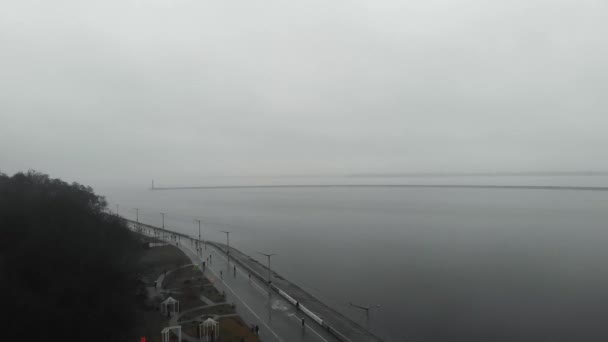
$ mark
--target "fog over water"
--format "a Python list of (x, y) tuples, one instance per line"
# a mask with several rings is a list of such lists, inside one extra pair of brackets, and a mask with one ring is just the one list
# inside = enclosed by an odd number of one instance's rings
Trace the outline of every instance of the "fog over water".
[(510, 1), (460, 0), (407, 1), (389, 0), (322, 1), (290, 2), (281, 1), (101, 0), (0, 0), (0, 167), (7, 173), (34, 168), (62, 178), (94, 185), (135, 184), (155, 177), (171, 184), (200, 183), (205, 176), (235, 176), (332, 175), (385, 172), (472, 172), (608, 170), (608, 160), (602, 157), (608, 143), (607, 126), (608, 47), (606, 43), (608, 2), (600, 0), (518, 0)]
[[(259, 249), (275, 252), (278, 271), (353, 318), (362, 320), (345, 302), (383, 305), (373, 316), (372, 329), (389, 341), (570, 341), (607, 340), (602, 324), (608, 313), (606, 205), (608, 192), (515, 189), (447, 188), (258, 188), (149, 191), (152, 178), (157, 186), (193, 186), (311, 184), (460, 184), (558, 186), (607, 186), (608, 113), (608, 0), (337, 0), (333, 1), (55, 0), (0, 0), (0, 172), (9, 174), (34, 169), (62, 179), (90, 185), (130, 218), (138, 206), (143, 223), (160, 224), (160, 212), (167, 212), (167, 226), (194, 234), (193, 217), (203, 218), (209, 239), (222, 240), (220, 229), (229, 227), (234, 245), (250, 254)], [(566, 174), (573, 171), (601, 172), (592, 176)]]
[[(349, 307), (348, 302), (383, 305), (372, 316), (372, 330), (388, 341), (486, 341), (590, 340), (608, 338), (603, 322), (608, 312), (608, 271), (604, 266), (608, 257), (606, 219), (608, 208), (608, 192), (504, 189), (344, 188), (183, 190), (152, 191), (142, 188), (105, 189), (110, 201), (119, 203), (123, 216), (134, 218), (133, 206), (141, 207), (140, 218), (143, 222), (160, 225), (160, 212), (166, 212), (166, 227), (197, 236), (195, 217), (203, 218), (203, 237), (224, 242), (226, 237), (220, 230), (231, 230), (231, 245), (262, 261), (255, 252), (260, 250), (279, 254), (273, 260), (273, 267), (282, 275), (303, 287), (343, 313), (363, 324), (364, 318), (361, 313)], [(606, 184), (606, 177), (546, 177), (540, 182), (541, 177), (491, 177), (494, 184), (516, 183), (590, 185)], [(428, 182), (432, 179), (399, 178), (400, 182)], [(471, 183), (482, 184), (490, 179), (474, 178)]]

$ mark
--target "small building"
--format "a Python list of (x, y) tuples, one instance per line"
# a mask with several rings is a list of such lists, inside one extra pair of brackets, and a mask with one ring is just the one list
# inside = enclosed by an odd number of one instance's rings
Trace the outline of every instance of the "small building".
[(172, 316), (180, 311), (179, 305), (179, 301), (178, 301), (171, 297), (170, 297), (163, 301), (160, 305), (160, 310), (162, 315)]
[(216, 321), (210, 318), (199, 324), (199, 339), (205, 338), (205, 341), (216, 341), (219, 336), (219, 322)]
[[(178, 342), (181, 342), (181, 326), (171, 326), (163, 328), (161, 332), (162, 342), (170, 342), (170, 336), (171, 332), (172, 332), (177, 335), (178, 339)], [(177, 334), (174, 332), (177, 331)]]

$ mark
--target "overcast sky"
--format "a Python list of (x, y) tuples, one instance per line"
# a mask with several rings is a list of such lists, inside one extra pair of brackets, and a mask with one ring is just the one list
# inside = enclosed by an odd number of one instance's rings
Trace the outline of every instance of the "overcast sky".
[(421, 1), (355, 0), (258, 1), (152, 0), (54, 1), (0, 0), (0, 170), (6, 173), (34, 169), (65, 179), (87, 182), (121, 182), (156, 179), (180, 183), (206, 175), (270, 175), (358, 173), (362, 172), (596, 170), (608, 170), (608, 1), (470, 0)]

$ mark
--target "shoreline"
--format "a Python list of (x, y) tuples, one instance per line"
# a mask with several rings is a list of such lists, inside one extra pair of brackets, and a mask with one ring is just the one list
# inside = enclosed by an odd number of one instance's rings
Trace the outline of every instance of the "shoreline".
[[(299, 310), (321, 326), (329, 333), (341, 341), (350, 342), (379, 342), (383, 340), (376, 336), (360, 325), (334, 309), (300, 287), (286, 279), (274, 271), (272, 271), (272, 280), (271, 289), (295, 307), (297, 301), (300, 303)], [(246, 269), (255, 277), (265, 284), (268, 279), (262, 275), (267, 273), (269, 269), (250, 256), (230, 246), (230, 255), (231, 259)], [(198, 240), (192, 236), (154, 226), (147, 224), (139, 223), (142, 227), (172, 234), (188, 239)], [(222, 253), (226, 256), (226, 245), (218, 242), (201, 240)], [(133, 220), (124, 219), (133, 225), (139, 224)]]
[[(329, 332), (341, 341), (354, 341), (377, 342), (382, 340), (357, 323), (323, 302), (316, 297), (295, 284), (286, 279), (271, 269), (272, 280), (271, 289), (293, 305), (296, 306), (296, 301), (300, 303), (300, 310), (323, 327)], [(237, 249), (230, 247), (230, 251), (231, 259), (235, 261), (243, 267), (251, 271), (251, 274), (261, 281), (267, 283), (267, 277), (263, 275), (268, 273), (268, 268), (253, 258)], [(226, 245), (222, 243), (207, 241), (207, 243), (226, 255)]]
[[(139, 265), (146, 291), (146, 298), (143, 305), (139, 310), (137, 323), (135, 328), (138, 332), (137, 336), (145, 337), (150, 341), (160, 341), (162, 333), (166, 328), (178, 326), (184, 341), (198, 340), (199, 326), (203, 321), (210, 318), (217, 322), (217, 327), (221, 336), (231, 341), (241, 338), (254, 342), (259, 342), (259, 336), (249, 329), (246, 319), (236, 311), (222, 295), (220, 290), (200, 268), (194, 266), (198, 263), (187, 254), (183, 247), (161, 241), (157, 238), (135, 231), (142, 242), (150, 247), (144, 249)], [(162, 312), (161, 304), (170, 298), (178, 302), (178, 311), (172, 314)]]

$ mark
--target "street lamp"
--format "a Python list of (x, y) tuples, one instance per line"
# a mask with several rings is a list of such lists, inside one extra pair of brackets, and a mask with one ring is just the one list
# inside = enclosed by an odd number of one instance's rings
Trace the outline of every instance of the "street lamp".
[(230, 254), (229, 237), (230, 232), (228, 231), (220, 231), (226, 234), (227, 236), (227, 249), (228, 265), (230, 261)]
[(136, 225), (138, 229), (139, 227), (139, 208), (134, 208), (134, 209), (136, 212), (136, 220), (137, 224)]
[(372, 306), (370, 305), (366, 307), (366, 306), (357, 305), (350, 302), (349, 303), (350, 305), (356, 308), (360, 309), (365, 310), (366, 314), (366, 321), (367, 329), (370, 330), (370, 310), (373, 309), (378, 308), (381, 306), (379, 305)]
[(197, 249), (199, 252), (199, 256), (200, 254), (200, 249), (201, 233), (201, 220), (197, 219), (194, 219), (195, 222), (198, 222), (198, 230), (199, 228), (198, 241)]
[(264, 255), (268, 258), (268, 288), (269, 286), (268, 292), (269, 297), (271, 293), (271, 271), (270, 260), (271, 256), (277, 255), (275, 254), (277, 253), (268, 254), (260, 252), (257, 253)]
[(165, 213), (160, 213), (162, 217), (162, 226), (163, 234), (163, 238), (165, 238), (165, 222), (164, 224)]

